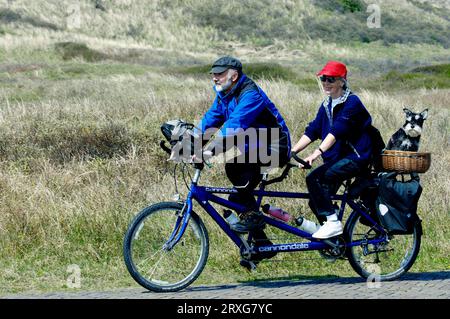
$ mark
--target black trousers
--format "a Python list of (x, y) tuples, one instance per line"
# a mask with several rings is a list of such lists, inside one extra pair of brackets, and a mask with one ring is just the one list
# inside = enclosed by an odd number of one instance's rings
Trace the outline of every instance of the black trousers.
[[(237, 191), (237, 193), (231, 194), (228, 199), (233, 202), (247, 207), (249, 211), (255, 211), (258, 209), (255, 197), (251, 194), (261, 181), (263, 176), (261, 172), (261, 168), (269, 164), (260, 161), (258, 156), (256, 163), (249, 163), (249, 161), (252, 157), (248, 154), (244, 153), (240, 159), (235, 158), (225, 164), (225, 171), (227, 176)], [(280, 133), (281, 136), (279, 140), (272, 140), (268, 153), (276, 157), (278, 161), (277, 164), (280, 167), (284, 166), (289, 160), (288, 155), (288, 136), (284, 134)]]
[[(237, 191), (237, 193), (230, 194), (229, 200), (233, 202), (247, 207), (248, 211), (255, 211), (258, 209), (256, 200), (252, 193), (261, 181), (263, 176), (261, 169), (263, 165), (256, 163), (225, 163), (225, 169), (226, 175)], [(287, 155), (281, 159), (281, 166), (284, 166), (288, 162)]]
[(310, 172), (306, 178), (307, 187), (310, 194), (310, 206), (312, 210), (316, 215), (321, 223), (326, 220), (326, 217), (335, 213), (333, 205), (330, 196), (335, 194), (343, 182), (348, 179), (359, 175), (366, 169), (367, 165), (346, 158), (333, 162), (325, 163)]
[(248, 211), (253, 210), (257, 210), (257, 205), (255, 197), (252, 195), (252, 191), (256, 188), (261, 181), (263, 176), (261, 173), (261, 166), (255, 163), (252, 164), (248, 163), (225, 163), (225, 171), (228, 178), (231, 182), (237, 191), (237, 193), (229, 194), (229, 199), (230, 201), (244, 206), (248, 208)]

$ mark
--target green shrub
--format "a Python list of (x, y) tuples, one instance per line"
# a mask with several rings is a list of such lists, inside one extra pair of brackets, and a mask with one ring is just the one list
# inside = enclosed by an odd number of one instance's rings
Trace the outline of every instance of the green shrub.
[(335, 11), (343, 13), (346, 12), (354, 12), (365, 11), (366, 9), (366, 5), (360, 0), (337, 0), (339, 1), (333, 0), (313, 0), (313, 4), (326, 10), (335, 12)]
[(212, 27), (218, 30), (220, 36), (225, 40), (249, 41), (256, 45), (263, 46), (273, 44), (275, 39), (297, 39), (302, 33), (302, 29), (301, 20), (294, 16), (289, 4), (274, 3), (270, 0), (250, 1), (243, 2), (222, 0), (211, 2), (202, 2), (185, 9), (186, 16), (192, 16), (192, 22), (203, 27)]
[(410, 72), (429, 74), (434, 74), (438, 75), (447, 76), (450, 80), (450, 64), (440, 64), (436, 65), (428, 66), (423, 66), (415, 68)]
[(3, 9), (1, 10), (0, 11), (0, 22), (4, 23), (8, 23), (20, 21), (21, 17), (21, 15), (9, 9)]
[(103, 127), (91, 126), (85, 126), (65, 127), (60, 132), (56, 131), (40, 136), (36, 143), (39, 147), (43, 147), (49, 150), (52, 159), (58, 162), (66, 162), (72, 159), (111, 158), (117, 155), (125, 155), (131, 145), (131, 141), (128, 133), (126, 127), (118, 124), (111, 123)]
[[(275, 63), (243, 63), (243, 72), (250, 77), (254, 79), (266, 78), (271, 79), (280, 79), (290, 81), (296, 80), (296, 74), (287, 68), (279, 64)], [(189, 75), (202, 76), (208, 76), (211, 69), (211, 65), (201, 65), (197, 66), (177, 68), (175, 72)]]
[[(291, 82), (303, 88), (316, 89), (317, 87), (317, 83), (314, 77), (303, 78), (299, 78), (297, 74), (288, 68), (277, 63), (268, 63), (263, 62), (259, 63), (243, 63), (243, 71), (246, 75), (255, 80), (264, 79), (282, 80)], [(208, 77), (212, 65), (201, 65), (199, 66), (185, 67), (175, 68), (172, 72), (201, 77)]]
[[(318, 8), (313, 14), (300, 10), (297, 4), (283, 1), (255, 0), (242, 2), (225, 0), (211, 1), (196, 1), (187, 6), (181, 1), (176, 2), (180, 6), (184, 6), (184, 24), (195, 24), (204, 28), (214, 28), (219, 36), (219, 40), (249, 42), (256, 46), (265, 46), (274, 44), (275, 40), (293, 42), (303, 39), (319, 39), (338, 43), (359, 42), (368, 43), (381, 40), (387, 45), (395, 43), (421, 43), (442, 45), (444, 49), (450, 47), (450, 37), (448, 37), (448, 23), (440, 24), (428, 19), (420, 19), (420, 6), (412, 17), (409, 12), (398, 12), (393, 14), (383, 8), (380, 28), (369, 28), (366, 23), (370, 13), (366, 12), (367, 4), (361, 0), (311, 0), (312, 4)], [(437, 11), (433, 9), (432, 14), (449, 22), (450, 9), (442, 8)]]
[(296, 74), (287, 68), (276, 63), (249, 63), (243, 65), (243, 71), (251, 77), (255, 79), (265, 78), (268, 79), (280, 79), (290, 81), (296, 80)]
[(314, 39), (322, 39), (327, 41), (340, 43), (357, 42), (369, 43), (382, 40), (385, 45), (389, 45), (394, 43), (407, 44), (419, 44), (423, 43), (428, 44), (440, 45), (446, 48), (450, 47), (450, 41), (445, 26), (435, 24), (425, 21), (418, 21), (414, 19), (406, 19), (400, 16), (394, 16), (388, 13), (383, 13), (381, 23), (381, 28), (375, 28), (369, 29), (367, 26), (367, 14), (364, 12), (349, 12), (345, 13), (335, 14), (331, 17), (306, 16), (304, 19), (304, 27), (307, 34)]
[(450, 64), (440, 64), (442, 65), (424, 66), (415, 68), (408, 72), (391, 71), (382, 77), (382, 82), (387, 89), (390, 88), (390, 89), (402, 87), (408, 87), (409, 89), (418, 88), (428, 88), (426, 89), (438, 88), (443, 89), (450, 88)]
[(341, 3), (344, 8), (344, 11), (348, 11), (352, 12), (361, 11), (363, 10), (365, 5), (359, 0), (340, 0), (339, 2)]
[(134, 39), (143, 39), (145, 35), (145, 33), (144, 24), (141, 22), (137, 24), (136, 25), (131, 23), (128, 26), (128, 30), (126, 33), (126, 35), (133, 38)]
[(29, 159), (45, 158), (56, 164), (62, 164), (74, 160), (83, 160), (97, 158), (111, 158), (125, 155), (131, 147), (132, 138), (126, 127), (120, 124), (112, 123), (100, 126), (93, 124), (72, 124), (64, 122), (57, 124), (53, 123), (41, 123), (37, 121), (30, 126), (23, 128), (20, 135), (11, 136), (7, 133), (0, 132), (0, 159), (12, 161), (21, 161)]
[(11, 23), (15, 22), (29, 24), (34, 27), (45, 28), (55, 31), (59, 29), (55, 24), (47, 22), (38, 18), (34, 17), (23, 16), (23, 14), (17, 13), (9, 9), (1, 9), (0, 12), (0, 22), (5, 23)]
[(105, 59), (107, 58), (107, 55), (97, 51), (88, 48), (86, 44), (82, 43), (68, 42), (59, 42), (55, 44), (55, 50), (62, 55), (63, 60), (70, 60), (76, 58), (81, 58), (89, 62), (93, 62)]

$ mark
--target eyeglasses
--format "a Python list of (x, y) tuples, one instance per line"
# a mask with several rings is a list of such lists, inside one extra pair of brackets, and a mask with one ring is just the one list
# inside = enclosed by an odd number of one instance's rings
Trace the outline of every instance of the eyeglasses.
[(321, 82), (328, 82), (332, 84), (333, 83), (335, 83), (338, 78), (335, 77), (321, 76), (319, 78)]

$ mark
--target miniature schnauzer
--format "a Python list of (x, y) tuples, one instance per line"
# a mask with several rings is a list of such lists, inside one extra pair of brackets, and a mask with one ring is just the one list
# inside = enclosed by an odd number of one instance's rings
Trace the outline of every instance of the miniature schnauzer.
[(419, 142), (422, 131), (424, 121), (427, 117), (428, 113), (428, 109), (426, 109), (420, 113), (415, 113), (406, 108), (403, 109), (406, 115), (406, 121), (403, 126), (398, 131), (394, 133), (390, 139), (386, 148), (388, 150), (396, 150), (417, 152), (419, 147)]

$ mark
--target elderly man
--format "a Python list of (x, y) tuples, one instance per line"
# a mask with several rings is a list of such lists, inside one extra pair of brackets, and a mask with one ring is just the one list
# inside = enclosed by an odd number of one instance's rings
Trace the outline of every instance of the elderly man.
[(208, 145), (206, 153), (217, 155), (224, 152), (232, 146), (236, 146), (241, 154), (225, 164), (226, 175), (238, 192), (229, 196), (229, 200), (247, 207), (246, 211), (240, 214), (240, 222), (231, 226), (234, 231), (242, 233), (250, 231), (255, 232), (257, 236), (266, 238), (262, 230), (264, 226), (262, 214), (258, 210), (257, 204), (252, 192), (262, 179), (262, 168), (269, 166), (282, 166), (286, 164), (290, 155), (290, 137), (288, 129), (284, 120), (275, 106), (259, 86), (242, 72), (242, 63), (237, 59), (226, 55), (214, 62), (210, 71), (214, 85), (216, 96), (211, 108), (205, 114), (201, 122), (201, 130), (207, 140), (212, 130), (217, 133), (213, 141)]

